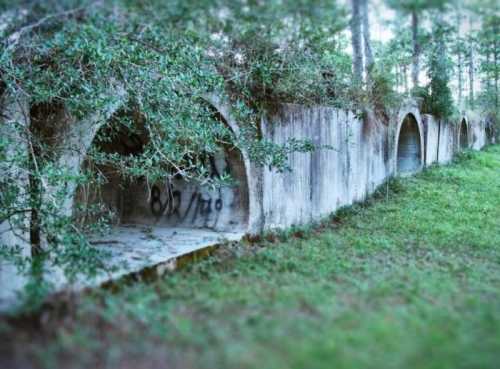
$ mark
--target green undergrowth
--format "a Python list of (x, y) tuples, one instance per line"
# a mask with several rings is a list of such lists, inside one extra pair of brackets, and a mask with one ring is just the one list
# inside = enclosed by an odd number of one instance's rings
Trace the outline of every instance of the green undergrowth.
[(31, 363), (41, 367), (152, 368), (254, 368), (258, 369), (311, 368), (427, 368), (432, 369), (497, 368), (500, 361), (500, 146), (493, 146), (482, 152), (466, 152), (452, 165), (430, 169), (414, 177), (391, 181), (366, 203), (343, 210), (315, 227), (296, 228), (285, 233), (263, 237), (261, 241), (234, 244), (223, 247), (212, 257), (151, 283), (136, 283), (122, 286), (118, 292), (101, 291), (82, 297), (64, 314), (45, 313), (35, 327), (11, 323), (3, 324), (2, 342), (10, 342), (6, 350), (13, 363)]

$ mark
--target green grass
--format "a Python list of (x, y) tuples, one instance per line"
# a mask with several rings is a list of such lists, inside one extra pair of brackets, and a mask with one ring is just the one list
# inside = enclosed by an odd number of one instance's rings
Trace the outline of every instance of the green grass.
[(447, 369), (500, 367), (500, 145), (482, 152), (465, 154), (453, 165), (428, 170), (413, 178), (391, 182), (388, 198), (384, 190), (367, 203), (343, 211), (317, 228), (297, 229), (287, 237), (267, 237), (267, 241), (251, 244), (240, 243), (221, 248), (215, 256), (151, 283), (137, 283), (125, 286), (115, 293), (104, 291), (80, 298), (70, 311), (59, 315), (47, 313), (40, 328), (4, 325), (2, 335), (13, 364), (21, 365), (24, 360), (36, 366), (98, 368), (253, 368), (257, 369), (316, 368), (334, 369), (351, 368), (424, 368)]

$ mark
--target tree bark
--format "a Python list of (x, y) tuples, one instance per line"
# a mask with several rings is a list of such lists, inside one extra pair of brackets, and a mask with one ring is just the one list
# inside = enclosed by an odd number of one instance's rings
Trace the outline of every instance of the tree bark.
[(396, 91), (399, 91), (400, 87), (400, 79), (399, 64), (397, 64), (394, 66), (395, 72), (395, 77), (396, 87)]
[(456, 37), (457, 37), (456, 41), (457, 63), (457, 71), (458, 77), (457, 75), (458, 85), (458, 105), (459, 109), (462, 109), (463, 93), (463, 65), (462, 44), (461, 33), (462, 15), (462, 11), (459, 1), (454, 5), (456, 5), (456, 27), (457, 33)]
[(418, 33), (419, 21), (417, 11), (413, 10), (411, 14), (412, 22), (412, 40), (413, 44), (412, 67), (412, 82), (414, 88), (419, 86), (419, 61), (420, 47), (418, 37)]
[[(498, 111), (499, 107), (499, 100), (498, 81), (499, 77), (498, 68), (498, 38), (497, 36), (494, 40), (493, 44), (494, 50), (493, 48), (494, 70), (494, 74), (495, 94), (495, 111)], [(496, 31), (498, 31), (498, 29), (496, 26)], [(496, 35), (499, 32), (495, 32)]]
[(408, 87), (408, 68), (406, 64), (404, 64), (403, 67), (403, 76), (404, 92), (407, 93), (408, 93), (409, 88)]
[(462, 54), (460, 48), (458, 48), (457, 53), (458, 62), (457, 60), (458, 78), (458, 105), (460, 109), (462, 106), (462, 98), (463, 100), (462, 93), (463, 86), (462, 69), (463, 69), (462, 62)]
[(360, 3), (360, 0), (351, 0), (352, 11), (352, 15), (350, 23), (351, 31), (352, 42), (353, 56), (353, 69), (354, 83), (358, 85), (362, 84), (363, 78), (363, 57), (362, 53), (361, 30)]
[(487, 91), (490, 91), (491, 87), (491, 78), (489, 70), (490, 70), (492, 61), (491, 60), (491, 53), (489, 47), (489, 45), (486, 45), (485, 49), (486, 63), (486, 69), (484, 79), (484, 83), (485, 81)]
[(365, 64), (365, 70), (367, 82), (370, 78), (370, 74), (372, 67), (374, 63), (373, 55), (371, 46), (371, 42), (370, 25), (368, 7), (368, 0), (361, 0), (362, 4), (361, 3), (363, 26), (363, 38), (364, 42)]
[(469, 59), (468, 63), (469, 85), (469, 105), (472, 109), (474, 106), (474, 61), (473, 44), (471, 40), (470, 42), (468, 55)]

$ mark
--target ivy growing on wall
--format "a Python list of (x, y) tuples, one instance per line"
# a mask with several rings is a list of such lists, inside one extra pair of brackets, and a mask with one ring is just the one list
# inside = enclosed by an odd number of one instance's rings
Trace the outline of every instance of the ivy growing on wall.
[[(1, 171), (1, 221), (9, 224), (19, 244), (30, 244), (33, 261), (31, 270), (36, 282), (40, 281), (44, 269), (40, 260), (62, 267), (70, 277), (82, 272), (93, 274), (99, 269), (101, 255), (89, 244), (86, 235), (106, 226), (105, 220), (81, 227), (73, 221), (72, 212), (64, 211), (75, 192), (75, 188), (97, 179), (80, 169), (82, 157), (75, 168), (68, 164), (68, 152), (76, 148), (70, 145), (96, 134), (95, 142), (113, 140), (113, 134), (123, 128), (133, 132), (144, 131), (148, 138), (140, 152), (128, 155), (99, 151), (94, 144), (86, 154), (86, 161), (113, 166), (124, 178), (147, 178), (149, 182), (181, 176), (188, 180), (211, 184), (212, 180), (203, 158), (216, 153), (221, 147), (237, 147), (248, 152), (251, 159), (259, 164), (285, 169), (288, 152), (314, 149), (309, 143), (293, 140), (281, 146), (264, 141), (259, 135), (258, 125), (259, 113), (258, 95), (254, 86), (272, 86), (276, 81), (271, 68), (278, 67), (276, 53), (260, 54), (260, 68), (248, 49), (242, 50), (245, 60), (251, 60), (249, 75), (259, 82), (247, 83), (248, 79), (237, 79), (241, 65), (237, 63), (224, 70), (222, 63), (228, 60), (228, 44), (215, 42), (203, 32), (195, 32), (189, 27), (180, 26), (181, 22), (167, 22), (162, 17), (145, 21), (148, 9), (136, 9), (140, 4), (133, 2), (90, 2), (82, 5), (72, 1), (54, 3), (36, 2), (21, 3), (18, 12), (6, 13), (3, 44), (0, 53), (0, 71), (3, 87), (3, 109), (14, 110), (14, 121), (2, 127), (0, 147)], [(214, 93), (230, 103), (240, 126), (239, 137), (214, 116), (212, 108), (206, 103), (206, 96)], [(166, 12), (164, 16), (171, 20), (181, 15)], [(2, 247), (2, 253), (16, 256), (11, 251)], [(73, 130), (77, 135), (77, 141), (70, 141)], [(86, 132), (78, 132), (77, 127), (85, 127)], [(250, 35), (247, 29), (240, 34)]]

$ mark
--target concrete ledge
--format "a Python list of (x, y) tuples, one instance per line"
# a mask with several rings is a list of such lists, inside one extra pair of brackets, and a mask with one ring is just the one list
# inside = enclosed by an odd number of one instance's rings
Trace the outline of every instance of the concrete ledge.
[[(243, 233), (217, 232), (206, 229), (178, 228), (132, 226), (115, 227), (109, 234), (102, 237), (94, 237), (91, 241), (96, 247), (105, 249), (111, 254), (105, 261), (104, 270), (93, 278), (81, 277), (70, 285), (61, 270), (57, 268), (50, 268), (45, 271), (48, 281), (54, 285), (55, 293), (63, 290), (80, 291), (89, 287), (96, 287), (152, 267), (157, 267), (161, 269), (174, 269), (178, 259), (196, 252), (227, 242), (241, 240), (244, 235)], [(19, 295), (22, 291), (23, 283), (9, 283), (6, 277), (0, 290), (0, 312), (7, 312), (18, 307), (20, 302)], [(2, 268), (9, 267), (12, 273), (10, 279), (26, 282), (26, 277), (16, 274), (14, 265), (2, 264)]]

